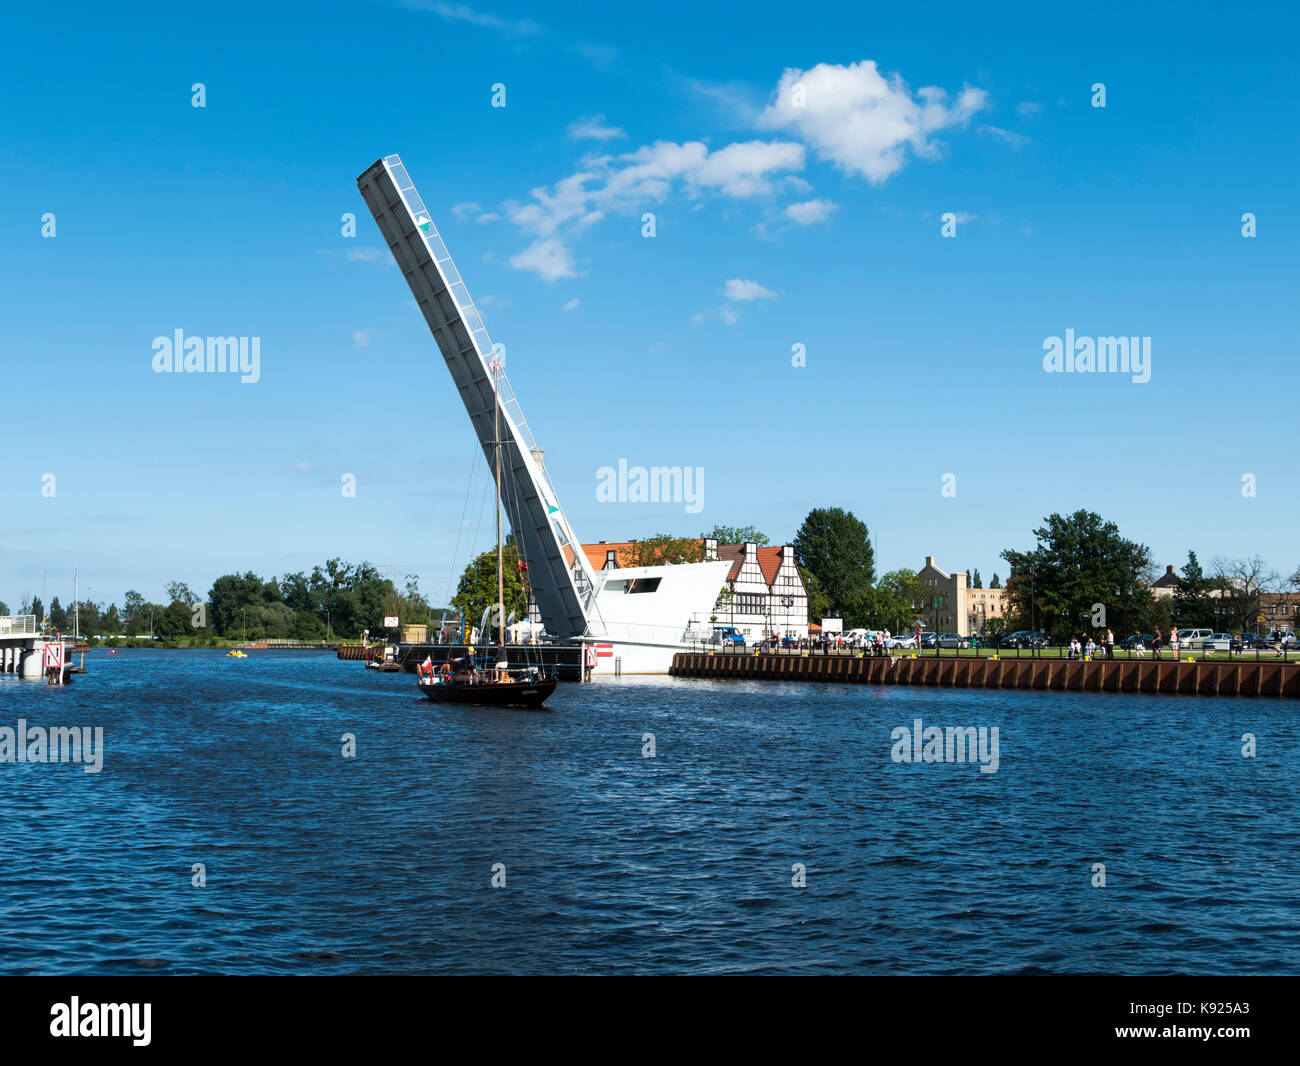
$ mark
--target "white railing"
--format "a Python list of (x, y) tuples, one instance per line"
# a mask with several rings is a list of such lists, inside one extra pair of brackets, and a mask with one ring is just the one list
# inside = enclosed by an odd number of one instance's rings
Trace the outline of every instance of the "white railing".
[(692, 627), (683, 627), (639, 623), (605, 622), (599, 618), (590, 620), (584, 638), (590, 639), (664, 645), (685, 645), (707, 639), (707, 634), (703, 629)]
[(0, 616), (0, 637), (12, 635), (37, 635), (41, 632), (35, 615)]
[[(448, 290), (451, 294), (480, 361), (485, 376), (490, 376), (488, 361), (495, 356), (494, 345), (447, 248), (399, 156), (395, 154), (384, 158), (384, 162), (401, 197), (424, 240)], [(550, 497), (558, 503), (558, 496), (540, 457), (541, 453), (504, 369), (497, 376), (497, 394), (500, 405), (517, 434), (517, 442), (527, 448)], [(580, 542), (561, 511), (557, 516), (576, 556), (581, 556)]]

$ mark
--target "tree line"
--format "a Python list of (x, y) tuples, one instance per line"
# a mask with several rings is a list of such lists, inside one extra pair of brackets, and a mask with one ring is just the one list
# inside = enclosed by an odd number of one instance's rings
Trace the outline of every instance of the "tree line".
[[(439, 613), (420, 591), (417, 574), (405, 575), (400, 586), (369, 563), (349, 564), (336, 558), (305, 571), (265, 579), (250, 571), (218, 576), (205, 598), (194, 593), (185, 582), (171, 581), (165, 584), (164, 602), (150, 601), (134, 589), (126, 591), (121, 606), (84, 600), (74, 606), (61, 604), (58, 597), (52, 598), (47, 611), (39, 596), (24, 597), (19, 614), (33, 614), (61, 633), (69, 636), (75, 627), (83, 637), (147, 637), (192, 645), (214, 644), (221, 640), (287, 639), (308, 642), (359, 639), (366, 630), (379, 635), (385, 616), (398, 616), (403, 624), (428, 621)], [(9, 614), (8, 607), (0, 601), (0, 614)]]
[[(1048, 515), (1034, 532), (1035, 546), (1027, 550), (1007, 549), (1000, 554), (1010, 567), (1006, 585), (1007, 614), (985, 620), (986, 637), (1017, 629), (1038, 629), (1059, 640), (1084, 631), (1112, 628), (1117, 634), (1200, 627), (1237, 632), (1254, 630), (1261, 622), (1261, 594), (1282, 590), (1289, 583), (1257, 557), (1215, 559), (1207, 571), (1192, 549), (1170, 596), (1156, 596), (1151, 588), (1158, 575), (1148, 546), (1122, 536), (1117, 525), (1088, 510)], [(896, 632), (909, 629), (917, 617), (925, 618), (933, 591), (914, 570), (900, 569), (876, 577), (873, 550), (865, 523), (840, 507), (811, 510), (793, 540), (795, 559), (804, 574), (810, 600), (810, 620), (826, 616), (843, 618), (846, 627), (887, 627)], [(978, 571), (968, 572), (968, 587), (983, 587)], [(1290, 587), (1300, 586), (1300, 567), (1289, 578)], [(989, 588), (1001, 588), (1001, 579), (994, 573)]]

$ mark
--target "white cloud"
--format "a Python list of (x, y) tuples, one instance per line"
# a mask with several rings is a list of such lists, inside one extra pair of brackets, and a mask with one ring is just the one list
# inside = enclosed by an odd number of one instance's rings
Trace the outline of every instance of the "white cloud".
[(614, 69), (619, 56), (618, 50), (612, 46), (598, 43), (578, 42), (573, 47), (574, 52), (589, 62), (598, 70), (607, 71)]
[(511, 257), (510, 264), (513, 268), (537, 273), (543, 280), (549, 282), (578, 276), (572, 253), (560, 239), (553, 237), (536, 240), (521, 252)]
[(967, 85), (950, 106), (946, 92), (936, 87), (923, 87), (914, 94), (898, 75), (883, 77), (874, 61), (866, 60), (847, 66), (820, 64), (807, 71), (788, 68), (781, 77), (772, 100), (758, 121), (763, 128), (792, 130), (822, 159), (878, 185), (906, 165), (908, 148), (918, 157), (935, 157), (940, 147), (930, 136), (944, 129), (965, 126), (972, 115), (987, 106), (987, 93)]
[(673, 83), (687, 95), (711, 105), (734, 128), (752, 128), (762, 109), (761, 101), (752, 87), (743, 83), (713, 83), (681, 75), (670, 69), (668, 73)]
[[(748, 140), (713, 149), (703, 141), (659, 141), (628, 152), (588, 155), (572, 173), (551, 185), (533, 189), (528, 199), (507, 201), (501, 210), (533, 243), (509, 260), (516, 269), (532, 271), (548, 281), (577, 276), (572, 243), (609, 214), (636, 216), (678, 194), (690, 199), (696, 211), (709, 196), (749, 201), (786, 191), (807, 198), (784, 209), (766, 208), (769, 221), (782, 217), (789, 224), (811, 225), (826, 221), (837, 205), (813, 196), (813, 188), (801, 176), (809, 149), (843, 170), (879, 184), (905, 165), (909, 155), (934, 158), (943, 146), (932, 138), (941, 130), (969, 125), (970, 117), (988, 105), (985, 91), (967, 86), (951, 101), (941, 89), (926, 86), (914, 92), (896, 75), (885, 78), (871, 60), (845, 66), (820, 64), (807, 71), (785, 70), (765, 111), (753, 106), (744, 86), (707, 84), (677, 77), (691, 94), (729, 106), (731, 116), (771, 129), (789, 130), (796, 139)], [(605, 123), (604, 115), (591, 115), (570, 125), (570, 138), (613, 141), (622, 131)], [(797, 102), (793, 90), (798, 84), (804, 96)]]
[(725, 284), (723, 292), (726, 299), (739, 302), (775, 298), (778, 294), (751, 280), (729, 279)]
[(527, 19), (508, 20), (492, 14), (477, 11), (467, 5), (447, 2), (443, 0), (397, 0), (398, 5), (408, 10), (433, 14), (447, 21), (464, 23), (494, 30), (513, 36), (533, 36), (541, 32), (541, 26)]
[(311, 470), (311, 464), (304, 462), (298, 462), (293, 465), (293, 470), (296, 472), (307, 472)]
[(625, 137), (626, 133), (620, 128), (606, 125), (604, 114), (595, 114), (580, 119), (570, 124), (567, 133), (568, 138), (578, 140), (583, 139), (603, 141)]
[(575, 276), (569, 242), (612, 212), (638, 216), (646, 207), (664, 202), (675, 189), (694, 199), (710, 193), (743, 200), (774, 193), (776, 180), (786, 172), (803, 168), (805, 151), (801, 145), (774, 140), (734, 143), (712, 152), (703, 142), (658, 142), (627, 153), (586, 158), (579, 170), (551, 186), (534, 189), (528, 202), (509, 201), (504, 208), (509, 219), (535, 241), (530, 247), (510, 260), (517, 269), (533, 270), (547, 280)]
[(361, 248), (351, 248), (343, 252), (336, 249), (319, 249), (317, 254), (333, 258), (341, 258), (348, 262), (381, 263), (388, 261), (390, 257), (388, 250), (383, 248)]
[(691, 318), (692, 324), (700, 324), (711, 318), (717, 317), (723, 324), (730, 326), (735, 324), (739, 321), (740, 313), (737, 309), (727, 305), (724, 305), (713, 310), (694, 314)]
[(799, 225), (807, 226), (816, 224), (826, 221), (837, 208), (836, 204), (831, 201), (823, 199), (814, 199), (807, 201), (788, 205), (783, 212), (786, 218)]
[(567, 311), (571, 311), (576, 309), (581, 303), (580, 299), (574, 298), (565, 303), (560, 310)]
[(994, 137), (1018, 148), (1031, 141), (1029, 137), (991, 125), (979, 127), (978, 131), (981, 135)]
[(456, 218), (463, 220), (471, 219), (479, 224), (501, 220), (502, 216), (497, 213), (484, 211), (480, 204), (473, 202), (464, 202), (454, 205), (451, 209)]
[(1016, 108), (1018, 114), (1022, 116), (1027, 117), (1038, 114), (1042, 109), (1041, 105), (1035, 102), (1029, 101), (1025, 101), (1018, 104)]
[(355, 347), (359, 348), (368, 347), (377, 334), (372, 330), (359, 330), (352, 333), (352, 339)]

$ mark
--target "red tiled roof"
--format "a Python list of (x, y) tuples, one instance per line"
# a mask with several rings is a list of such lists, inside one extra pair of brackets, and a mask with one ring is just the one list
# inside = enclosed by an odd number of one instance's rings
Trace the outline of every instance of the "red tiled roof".
[(765, 547), (759, 546), (757, 550), (758, 560), (766, 581), (770, 586), (774, 583), (781, 563), (781, 547)]
[(605, 567), (607, 554), (611, 550), (615, 552), (615, 566), (620, 567), (624, 565), (619, 553), (628, 549), (632, 542), (613, 542), (581, 545), (592, 570), (599, 571)]
[(744, 558), (743, 545), (718, 545), (718, 559), (732, 564), (727, 576), (727, 581), (734, 581), (740, 573)]
[[(608, 551), (615, 551), (615, 566), (624, 566), (620, 553), (626, 551), (634, 541), (590, 544), (581, 545), (592, 569), (598, 571), (604, 568)], [(781, 562), (781, 546), (761, 546), (757, 548), (757, 560), (767, 585), (774, 584)], [(727, 577), (727, 581), (734, 581), (739, 575), (744, 559), (744, 545), (718, 545), (718, 560), (732, 563)], [(572, 566), (572, 553), (566, 548), (566, 560)]]

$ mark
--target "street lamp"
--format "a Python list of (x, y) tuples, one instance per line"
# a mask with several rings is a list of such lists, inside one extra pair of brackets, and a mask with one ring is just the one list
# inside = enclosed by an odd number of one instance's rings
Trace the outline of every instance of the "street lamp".
[(243, 643), (247, 644), (246, 625), (246, 609), (241, 609), (241, 614), (243, 618), (242, 626), (243, 638)]

